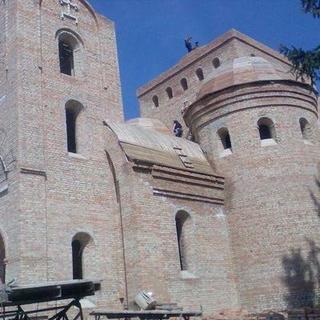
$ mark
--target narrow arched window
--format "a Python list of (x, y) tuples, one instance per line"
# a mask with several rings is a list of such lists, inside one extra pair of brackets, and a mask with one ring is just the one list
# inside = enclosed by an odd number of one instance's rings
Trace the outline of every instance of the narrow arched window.
[(77, 145), (78, 139), (77, 135), (79, 130), (78, 119), (79, 114), (83, 108), (82, 104), (74, 100), (71, 100), (66, 103), (65, 109), (66, 115), (66, 122), (67, 140), (67, 144), (68, 152), (73, 153), (77, 153)]
[(5, 281), (5, 267), (6, 265), (5, 260), (6, 258), (5, 245), (4, 241), (0, 233), (0, 284), (3, 283), (4, 285)]
[(155, 107), (159, 107), (159, 100), (158, 96), (154, 95), (152, 98), (153, 103)]
[(82, 54), (83, 44), (81, 39), (76, 33), (71, 30), (66, 29), (62, 29), (57, 32), (56, 37), (58, 42), (59, 56), (59, 60), (60, 72), (69, 76), (73, 76), (81, 74), (81, 67), (84, 63), (83, 58), (84, 58)]
[(274, 124), (272, 120), (264, 117), (264, 118), (259, 119), (258, 124), (259, 133), (260, 137), (261, 140), (272, 139), (276, 140), (276, 134)]
[(85, 249), (92, 240), (92, 238), (87, 234), (82, 232), (77, 234), (73, 237), (71, 245), (72, 249), (72, 265), (73, 279), (83, 279), (84, 277), (84, 251)]
[(81, 242), (78, 240), (73, 240), (72, 243), (72, 252), (73, 272), (73, 279), (81, 279), (83, 278), (83, 274), (82, 263), (83, 263), (82, 258), (82, 251)]
[(176, 215), (175, 221), (176, 223), (177, 243), (178, 241), (179, 256), (180, 266), (181, 270), (188, 270), (190, 257), (191, 237), (191, 226), (192, 222), (190, 216), (187, 212), (183, 211), (179, 211)]
[(220, 59), (218, 58), (214, 58), (212, 61), (213, 67), (216, 69), (220, 66), (221, 62), (220, 64)]
[(185, 92), (188, 88), (188, 83), (186, 78), (182, 78), (180, 82), (183, 89)]
[(167, 95), (169, 99), (172, 99), (173, 97), (173, 91), (171, 87), (167, 87), (166, 90)]
[(312, 133), (311, 131), (311, 127), (308, 121), (304, 118), (300, 118), (300, 121), (299, 119), (301, 133), (304, 140), (311, 140)]
[(59, 51), (60, 71), (61, 73), (66, 74), (72, 76), (74, 75), (74, 49), (70, 43), (66, 41), (61, 39), (60, 41), (59, 39)]
[(196, 70), (196, 74), (197, 76), (199, 81), (200, 81), (204, 80), (204, 76), (203, 71), (201, 68), (199, 68)]
[(220, 128), (218, 131), (218, 135), (219, 137), (224, 150), (230, 149), (231, 151), (232, 149), (232, 147), (231, 140), (229, 132), (227, 128)]

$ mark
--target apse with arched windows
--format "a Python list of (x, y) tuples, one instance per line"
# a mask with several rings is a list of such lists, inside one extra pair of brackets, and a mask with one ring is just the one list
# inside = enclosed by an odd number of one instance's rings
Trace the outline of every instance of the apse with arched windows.
[(57, 34), (59, 54), (59, 60), (60, 72), (67, 75), (72, 76), (77, 76), (81, 74), (81, 60), (83, 59), (82, 54), (82, 44), (80, 39), (75, 33), (70, 30), (60, 30)]
[(312, 139), (312, 132), (311, 127), (308, 121), (304, 118), (300, 118), (299, 121), (300, 127), (302, 138), (306, 141), (311, 141)]
[(5, 283), (5, 257), (6, 259), (5, 245), (4, 241), (0, 233), (0, 283)]
[(188, 212), (182, 211), (178, 211), (175, 218), (177, 238), (177, 242), (179, 255), (179, 259), (180, 269), (183, 271), (190, 270), (192, 257), (192, 241), (193, 235), (192, 220)]
[(71, 246), (72, 252), (72, 269), (73, 279), (82, 279), (91, 277), (95, 275), (94, 269), (95, 257), (95, 248), (94, 243), (92, 238), (89, 234), (82, 232), (75, 234), (72, 240)]
[(276, 134), (275, 127), (273, 121), (269, 118), (265, 117), (258, 119), (258, 124), (257, 122), (259, 132), (260, 140), (266, 140), (271, 139), (276, 140)]
[[(68, 152), (73, 153), (78, 153), (79, 151), (79, 146), (82, 134), (83, 134), (82, 129), (80, 118), (80, 114), (83, 109), (83, 105), (79, 102), (74, 100), (70, 100), (65, 104), (66, 124), (67, 142), (67, 146)], [(83, 140), (85, 139), (82, 136)]]

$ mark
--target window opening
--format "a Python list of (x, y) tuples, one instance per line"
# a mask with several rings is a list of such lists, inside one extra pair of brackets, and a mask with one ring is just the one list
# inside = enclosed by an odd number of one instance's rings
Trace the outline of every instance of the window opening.
[(82, 249), (81, 242), (78, 240), (73, 240), (72, 243), (72, 250), (73, 270), (73, 279), (83, 279), (83, 271), (82, 264), (83, 266), (82, 255)]
[(186, 227), (185, 229), (186, 225), (187, 222), (191, 222), (191, 219), (188, 213), (181, 211), (179, 211), (176, 215), (175, 222), (176, 220), (176, 230), (179, 253), (180, 268), (182, 271), (187, 270), (188, 270), (187, 255), (187, 237), (190, 236), (187, 232)]
[(159, 100), (158, 96), (154, 95), (156, 96), (153, 96), (152, 100), (155, 107), (159, 107)]
[(184, 91), (186, 91), (188, 89), (188, 85), (187, 80), (188, 79), (184, 78), (182, 79), (181, 80), (181, 85)]
[(219, 58), (214, 58), (212, 62), (213, 65), (215, 69), (219, 67), (221, 63), (220, 62)]
[(199, 68), (196, 70), (196, 74), (199, 80), (200, 81), (204, 80), (204, 76), (203, 71), (201, 68)]
[(6, 259), (5, 246), (4, 241), (0, 233), (0, 285), (1, 283), (4, 284), (5, 282), (5, 273), (6, 265), (5, 261)]
[(301, 133), (304, 140), (311, 140), (311, 136), (312, 132), (311, 131), (311, 127), (309, 123), (305, 118), (302, 118), (299, 120)]
[(79, 114), (83, 107), (79, 102), (73, 100), (69, 100), (71, 101), (67, 102), (65, 110), (66, 114), (66, 118), (67, 140), (67, 144), (68, 152), (73, 153), (77, 153), (77, 135), (78, 127), (77, 122)]
[(72, 46), (68, 42), (61, 40), (59, 42), (59, 50), (60, 68), (60, 72), (67, 75), (73, 76), (74, 74), (74, 50)]
[(86, 233), (80, 232), (73, 237), (71, 245), (72, 249), (72, 265), (73, 279), (83, 279), (85, 274), (84, 273), (84, 252), (86, 249), (90, 242), (92, 242), (92, 238)]
[(231, 140), (229, 132), (227, 128), (221, 128), (220, 130), (219, 128), (218, 134), (219, 136), (224, 149), (224, 150), (231, 149), (232, 149), (232, 147)]
[(261, 140), (270, 139), (274, 139), (276, 138), (274, 125), (271, 119), (267, 118), (261, 118), (258, 122), (259, 133), (260, 137)]
[(169, 99), (172, 99), (173, 97), (173, 91), (171, 87), (168, 87), (166, 90), (167, 95)]

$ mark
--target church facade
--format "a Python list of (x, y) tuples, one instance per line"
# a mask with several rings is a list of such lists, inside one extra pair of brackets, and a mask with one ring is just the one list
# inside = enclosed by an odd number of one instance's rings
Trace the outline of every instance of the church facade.
[[(101, 288), (91, 306), (119, 309), (125, 304), (132, 308), (135, 295), (142, 290), (151, 290), (159, 302), (176, 302), (186, 310), (203, 308), (204, 315), (212, 315), (223, 310), (276, 311), (305, 306), (315, 306), (318, 302), (320, 236), (318, 163), (320, 134), (318, 124), (318, 103), (315, 89), (306, 81), (298, 80), (290, 73), (291, 65), (278, 53), (233, 29), (206, 46), (194, 48), (174, 66), (137, 90), (142, 118), (124, 122), (114, 25), (110, 20), (96, 13), (86, 0), (1, 0), (0, 5), (0, 150), (1, 173), (0, 186), (0, 277), (3, 283), (15, 278), (19, 284), (86, 278), (101, 280)], [(184, 137), (175, 137), (169, 129), (175, 119), (183, 125)]]

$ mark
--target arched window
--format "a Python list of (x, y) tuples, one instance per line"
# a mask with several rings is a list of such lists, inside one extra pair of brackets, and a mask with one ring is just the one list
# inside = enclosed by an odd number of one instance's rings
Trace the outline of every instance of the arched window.
[(73, 100), (69, 100), (66, 104), (65, 108), (66, 116), (67, 141), (67, 144), (68, 152), (73, 153), (77, 153), (77, 135), (79, 130), (78, 119), (79, 114), (83, 108), (82, 104), (77, 101)]
[(183, 211), (179, 211), (176, 215), (175, 222), (176, 222), (177, 242), (178, 242), (179, 256), (180, 266), (181, 270), (188, 270), (189, 266), (191, 243), (192, 221), (190, 216), (187, 212)]
[(218, 135), (223, 146), (224, 150), (230, 149), (231, 151), (232, 147), (231, 140), (229, 132), (227, 128), (220, 128), (218, 131)]
[(64, 40), (59, 40), (59, 54), (60, 68), (60, 72), (72, 76), (74, 75), (74, 49), (72, 45), (68, 42)]
[(204, 80), (204, 76), (203, 71), (201, 68), (199, 68), (196, 70), (196, 74), (199, 80), (200, 81)]
[(5, 248), (5, 244), (3, 239), (0, 233), (0, 284), (3, 283), (4, 285), (5, 281), (5, 261), (6, 257)]
[(220, 66), (221, 62), (220, 64), (220, 59), (216, 57), (216, 58), (213, 59), (212, 62), (214, 68), (216, 69)]
[(62, 29), (58, 31), (56, 36), (58, 40), (60, 72), (67, 75), (74, 76), (80, 73), (80, 66), (82, 58), (81, 52), (82, 46), (82, 42), (79, 36), (74, 33), (70, 30)]
[(73, 237), (71, 247), (72, 245), (72, 261), (73, 275), (73, 279), (83, 279), (84, 277), (84, 251), (85, 249), (92, 240), (92, 239), (89, 234), (83, 233), (82, 232), (77, 234)]
[(264, 118), (259, 119), (258, 124), (259, 132), (261, 141), (262, 140), (268, 139), (272, 139), (276, 140), (276, 134), (274, 124), (272, 120), (264, 117)]
[(311, 127), (308, 121), (304, 118), (300, 118), (299, 122), (300, 124), (301, 133), (304, 140), (311, 140), (312, 133), (311, 131)]
[(183, 89), (185, 92), (188, 88), (187, 78), (186, 80), (186, 78), (182, 78), (180, 82)]
[(173, 91), (171, 87), (167, 87), (166, 90), (167, 95), (169, 99), (172, 99), (173, 97)]
[(157, 95), (154, 95), (152, 98), (153, 103), (155, 107), (159, 107), (159, 99)]

